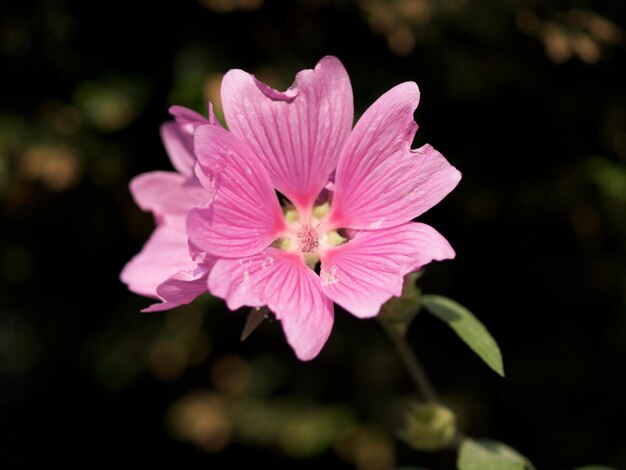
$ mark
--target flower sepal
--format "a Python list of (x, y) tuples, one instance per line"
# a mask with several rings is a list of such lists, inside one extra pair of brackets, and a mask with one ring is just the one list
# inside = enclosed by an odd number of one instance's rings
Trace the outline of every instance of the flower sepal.
[(418, 313), (421, 308), (421, 289), (417, 288), (416, 281), (422, 276), (423, 271), (406, 274), (401, 296), (391, 298), (382, 306), (378, 315), (377, 319), (385, 328), (390, 329), (401, 336), (405, 335), (411, 323)]

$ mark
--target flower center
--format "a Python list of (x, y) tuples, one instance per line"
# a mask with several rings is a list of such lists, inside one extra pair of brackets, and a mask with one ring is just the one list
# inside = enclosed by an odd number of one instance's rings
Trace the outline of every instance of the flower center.
[(309, 224), (299, 226), (296, 234), (296, 238), (299, 250), (304, 253), (310, 253), (319, 246), (320, 235), (316, 229)]
[(320, 260), (320, 250), (324, 250), (329, 247), (337, 246), (349, 241), (336, 230), (326, 230), (325, 220), (329, 211), (329, 203), (325, 203), (312, 208), (311, 212), (306, 214), (299, 214), (293, 206), (288, 206), (283, 209), (288, 228), (283, 234), (272, 243), (272, 247), (291, 252), (299, 252), (310, 269), (315, 269)]

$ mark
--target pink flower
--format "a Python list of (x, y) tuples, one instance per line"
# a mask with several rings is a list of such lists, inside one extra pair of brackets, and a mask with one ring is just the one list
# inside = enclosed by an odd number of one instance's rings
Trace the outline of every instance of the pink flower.
[(158, 226), (139, 254), (128, 262), (121, 273), (120, 278), (133, 292), (162, 301), (143, 310), (147, 312), (164, 310), (188, 303), (207, 290), (206, 285), (208, 273), (212, 264), (210, 258), (203, 256), (191, 257), (186, 229), (186, 218), (192, 208), (207, 204), (213, 196), (212, 191), (202, 186), (194, 173), (195, 157), (193, 150), (193, 132), (198, 126), (217, 123), (209, 106), (209, 120), (186, 108), (175, 106), (169, 110), (176, 120), (162, 125), (161, 136), (171, 161), (177, 172), (151, 172), (140, 175), (133, 179), (130, 185), (131, 192), (138, 205), (144, 210), (153, 212)]
[[(386, 92), (365, 112), (353, 129), (353, 98), (349, 78), (342, 64), (334, 57), (324, 57), (313, 70), (300, 71), (293, 86), (285, 92), (276, 91), (242, 70), (231, 70), (225, 75), (222, 86), (223, 108), (229, 131), (213, 125), (198, 126), (193, 137), (197, 159), (196, 172), (207, 191), (215, 196), (209, 205), (191, 210), (186, 221), (190, 243), (216, 260), (208, 276), (208, 289), (214, 295), (225, 299), (229, 308), (268, 306), (280, 321), (288, 341), (299, 358), (307, 361), (317, 355), (327, 340), (333, 324), (333, 301), (359, 318), (375, 317), (384, 301), (401, 294), (404, 275), (432, 261), (453, 258), (455, 253), (445, 238), (428, 225), (411, 221), (442, 200), (460, 181), (460, 173), (428, 144), (414, 151), (410, 148), (417, 126), (412, 117), (420, 99), (417, 84), (405, 82)], [(288, 200), (281, 208), (277, 191)], [(319, 275), (312, 269), (320, 262)]]

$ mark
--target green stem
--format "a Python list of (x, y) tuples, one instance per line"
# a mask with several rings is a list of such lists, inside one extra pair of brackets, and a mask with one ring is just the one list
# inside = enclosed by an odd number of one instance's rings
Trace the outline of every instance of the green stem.
[(410, 347), (405, 336), (393, 328), (388, 326), (383, 323), (383, 328), (388, 334), (392, 341), (411, 378), (416, 386), (419, 394), (427, 403), (438, 403), (438, 395), (412, 349)]

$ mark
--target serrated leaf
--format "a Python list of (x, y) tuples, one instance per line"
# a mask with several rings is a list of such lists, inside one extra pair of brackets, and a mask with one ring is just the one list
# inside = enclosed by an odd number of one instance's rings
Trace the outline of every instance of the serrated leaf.
[(486, 439), (477, 440), (469, 439), (465, 439), (460, 446), (457, 462), (457, 466), (458, 470), (533, 470), (534, 468), (530, 462), (522, 455), (515, 450), (505, 444), (499, 442)]
[(424, 295), (422, 298), (422, 305), (432, 314), (450, 326), (465, 343), (491, 368), (500, 375), (504, 377), (504, 372), (501, 352), (496, 342), (483, 324), (466, 308), (454, 301), (446, 297), (435, 295)]

